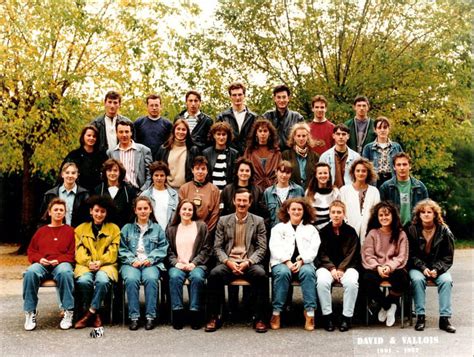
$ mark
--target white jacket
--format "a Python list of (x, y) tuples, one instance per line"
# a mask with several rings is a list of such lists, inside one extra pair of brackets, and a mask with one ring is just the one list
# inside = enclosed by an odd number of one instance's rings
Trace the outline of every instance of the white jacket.
[(313, 261), (317, 255), (321, 241), (317, 229), (311, 224), (304, 225), (301, 223), (297, 226), (296, 231), (293, 228), (290, 221), (286, 223), (278, 223), (271, 231), (271, 235), (269, 244), (270, 254), (270, 264), (272, 267), (283, 262), (290, 260), (295, 250), (295, 241), (298, 247), (299, 254), (305, 264), (310, 264), (314, 267)]
[(372, 209), (376, 204), (380, 202), (380, 195), (378, 190), (373, 186), (369, 185), (366, 194), (362, 210), (360, 209), (359, 196), (359, 192), (354, 188), (352, 182), (351, 184), (347, 184), (340, 188), (340, 195), (341, 199), (346, 205), (346, 222), (355, 229), (360, 238), (361, 244), (364, 242), (368, 223)]

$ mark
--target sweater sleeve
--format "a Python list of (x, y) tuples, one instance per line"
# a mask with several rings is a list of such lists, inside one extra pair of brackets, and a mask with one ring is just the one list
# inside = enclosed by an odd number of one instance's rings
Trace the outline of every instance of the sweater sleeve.
[(379, 264), (377, 258), (375, 254), (375, 245), (376, 243), (375, 230), (371, 230), (366, 237), (363, 244), (362, 249), (361, 255), (363, 267), (370, 270), (375, 270)]
[(408, 260), (408, 240), (406, 235), (405, 232), (401, 231), (400, 234), (398, 241), (398, 254), (394, 256), (389, 260), (388, 259), (386, 264), (387, 264), (390, 268), (392, 272), (398, 269), (401, 269), (405, 267)]
[(39, 263), (40, 259), (44, 257), (43, 256), (39, 250), (38, 243), (38, 239), (40, 239), (41, 235), (41, 228), (37, 230), (33, 236), (28, 248), (27, 253), (29, 262), (32, 263)]
[(216, 186), (215, 189), (211, 190), (211, 207), (212, 207), (208, 223), (208, 228), (211, 233), (215, 229), (219, 216), (220, 194), (220, 193)]

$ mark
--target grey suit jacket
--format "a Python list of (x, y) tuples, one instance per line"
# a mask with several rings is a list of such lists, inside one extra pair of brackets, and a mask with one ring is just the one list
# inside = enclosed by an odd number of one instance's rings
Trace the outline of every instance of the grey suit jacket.
[[(261, 264), (265, 256), (267, 249), (267, 242), (265, 225), (263, 218), (260, 217), (251, 213), (248, 213), (246, 232), (246, 243), (247, 255), (252, 264)], [(214, 252), (219, 262), (224, 263), (229, 257), (229, 255), (234, 245), (236, 218), (235, 213), (233, 213), (220, 218), (217, 224), (217, 228), (215, 233)]]
[[(136, 180), (139, 188), (142, 192), (149, 187), (151, 183), (151, 178), (149, 168), (149, 166), (152, 162), (152, 155), (150, 149), (144, 145), (136, 143), (134, 143), (135, 147), (134, 154), (135, 152), (134, 165), (135, 163)], [(107, 150), (107, 154), (109, 157), (120, 161), (120, 151), (117, 145), (117, 148)]]

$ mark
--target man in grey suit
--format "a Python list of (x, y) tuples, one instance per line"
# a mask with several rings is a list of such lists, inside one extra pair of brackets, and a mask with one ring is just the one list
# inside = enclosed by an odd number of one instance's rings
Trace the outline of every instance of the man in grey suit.
[(131, 185), (143, 191), (151, 185), (151, 178), (149, 168), (149, 166), (152, 162), (152, 157), (151, 150), (144, 145), (136, 143), (132, 140), (133, 132), (133, 123), (126, 120), (118, 120), (116, 126), (116, 131), (118, 140), (118, 144), (115, 148), (107, 150), (107, 155), (111, 158), (118, 160), (124, 165), (126, 172), (125, 181), (129, 182)]
[(267, 327), (263, 319), (265, 308), (265, 288), (268, 284), (266, 273), (263, 264), (267, 248), (266, 231), (263, 218), (248, 212), (252, 198), (251, 193), (245, 188), (240, 188), (235, 191), (234, 197), (235, 213), (221, 217), (218, 222), (215, 235), (214, 252), (218, 263), (211, 272), (208, 278), (208, 309), (210, 318), (206, 326), (206, 332), (214, 332), (221, 326), (217, 315), (222, 296), (223, 287), (236, 279), (242, 278), (250, 282), (255, 298), (254, 310), (255, 322), (255, 328), (257, 332), (267, 332)]

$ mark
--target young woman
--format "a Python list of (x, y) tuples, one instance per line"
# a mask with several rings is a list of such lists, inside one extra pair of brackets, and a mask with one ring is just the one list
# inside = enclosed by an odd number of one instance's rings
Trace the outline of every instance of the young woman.
[(145, 316), (146, 318), (145, 329), (151, 331), (154, 327), (154, 322), (157, 316), (156, 310), (158, 295), (158, 284), (161, 272), (165, 270), (164, 262), (166, 257), (168, 246), (164, 231), (159, 224), (155, 223), (153, 212), (153, 206), (151, 201), (148, 197), (140, 196), (135, 201), (133, 207), (135, 215), (135, 222), (127, 224), (122, 228), (119, 253), (119, 259), (121, 264), (120, 273), (124, 282), (128, 303), (128, 313), (130, 320), (129, 329), (133, 331), (137, 330), (139, 326), (140, 311), (139, 292), (140, 284), (143, 284), (145, 289)]
[(271, 236), (269, 244), (273, 286), (273, 312), (270, 323), (272, 329), (280, 329), (280, 314), (285, 304), (292, 279), (298, 279), (301, 285), (303, 297), (305, 324), (305, 330), (314, 331), (314, 315), (316, 307), (316, 274), (313, 262), (317, 255), (320, 244), (320, 238), (317, 230), (312, 224), (315, 217), (315, 211), (304, 198), (293, 198), (285, 201), (280, 209), (279, 216), (281, 223), (277, 224), (271, 231)]
[(117, 256), (120, 240), (120, 228), (115, 224), (109, 222), (108, 215), (113, 211), (113, 203), (108, 197), (100, 196), (93, 196), (88, 201), (90, 209), (91, 221), (79, 225), (75, 230), (76, 256), (76, 265), (74, 273), (77, 280), (77, 285), (80, 303), (78, 305), (80, 309), (86, 304), (87, 312), (75, 323), (75, 328), (80, 329), (88, 326), (101, 327), (102, 323), (99, 312), (102, 302), (111, 287), (112, 282), (118, 282)]
[(386, 181), (392, 178), (394, 173), (393, 164), (393, 159), (394, 155), (403, 151), (402, 147), (396, 142), (394, 142), (389, 139), (390, 127), (390, 122), (386, 117), (380, 116), (374, 122), (374, 127), (376, 136), (376, 140), (366, 145), (363, 150), (362, 156), (366, 158), (371, 162), (372, 162), (378, 177), (377, 182), (377, 189)]
[(376, 187), (370, 185), (371, 182), (375, 181), (376, 176), (371, 163), (366, 159), (360, 158), (354, 161), (350, 169), (350, 175), (353, 182), (345, 185), (340, 190), (340, 196), (347, 208), (346, 215), (347, 223), (355, 229), (362, 243), (363, 243), (366, 235), (367, 225), (371, 213), (371, 209), (380, 201), (380, 194)]
[(291, 177), (291, 181), (292, 181), (306, 189), (310, 180), (314, 175), (315, 166), (319, 159), (319, 155), (311, 149), (314, 144), (310, 132), (310, 128), (308, 124), (304, 123), (297, 123), (292, 127), (287, 144), (291, 149), (287, 150), (282, 154), (282, 158), (291, 162), (293, 167)]
[(277, 132), (272, 123), (266, 119), (260, 118), (255, 121), (249, 134), (247, 146), (243, 156), (252, 162), (255, 169), (254, 184), (257, 186), (263, 191), (274, 183), (276, 178), (276, 169), (278, 164), (281, 160), (281, 155), (279, 147), (279, 141)]
[(152, 177), (153, 185), (142, 193), (141, 195), (150, 198), (153, 207), (154, 217), (163, 230), (165, 231), (167, 226), (171, 220), (175, 213), (178, 202), (178, 195), (177, 191), (170, 187), (167, 183), (167, 177), (171, 174), (167, 164), (162, 161), (155, 161), (150, 166), (150, 173)]
[(115, 159), (109, 159), (103, 164), (102, 173), (103, 182), (96, 187), (94, 191), (96, 195), (108, 197), (114, 202), (114, 213), (109, 213), (109, 221), (117, 224), (120, 228), (133, 220), (133, 212), (132, 205), (134, 200), (138, 193), (137, 189), (127, 182), (124, 181), (126, 173), (126, 171), (122, 163)]
[[(406, 235), (402, 229), (399, 216), (396, 208), (392, 203), (384, 201), (377, 204), (373, 209), (368, 225), (368, 233), (361, 250), (362, 264), (365, 269), (364, 280), (368, 296), (374, 300), (380, 307), (378, 318), (380, 322), (386, 322), (386, 326), (393, 326), (395, 320), (396, 304), (403, 291), (407, 289), (409, 284), (407, 272), (405, 268), (408, 258), (408, 240)], [(380, 288), (380, 284), (383, 280), (387, 280), (392, 286), (387, 297), (385, 296)]]
[(233, 137), (232, 129), (227, 122), (217, 122), (212, 125), (209, 134), (210, 139), (213, 145), (203, 150), (202, 155), (207, 158), (209, 165), (209, 175), (211, 179), (211, 183), (218, 187), (221, 192), (226, 185), (232, 181), (232, 175), (234, 168), (234, 164), (238, 157), (238, 151), (230, 147)]
[(270, 215), (270, 228), (272, 228), (279, 222), (278, 213), (282, 204), (289, 198), (302, 197), (304, 196), (304, 189), (299, 185), (290, 181), (290, 178), (292, 170), (292, 164), (288, 161), (284, 160), (279, 163), (277, 170), (277, 182), (273, 185), (265, 190), (264, 195), (264, 201)]
[(353, 228), (344, 222), (346, 208), (343, 202), (339, 200), (335, 200), (330, 205), (330, 216), (331, 222), (320, 230), (321, 245), (318, 254), (319, 267), (316, 272), (317, 278), (317, 290), (323, 316), (323, 325), (326, 331), (334, 331), (335, 328), (332, 314), (331, 291), (331, 287), (334, 282), (341, 283), (344, 289), (343, 308), (339, 330), (344, 333), (349, 330), (351, 326), (351, 322), (357, 297), (359, 285), (360, 251), (360, 244), (358, 236)]
[(53, 198), (58, 197), (62, 199), (66, 202), (66, 210), (65, 223), (73, 227), (76, 227), (87, 219), (87, 206), (85, 202), (89, 197), (89, 191), (86, 189), (78, 185), (77, 182), (79, 176), (79, 172), (77, 164), (73, 162), (67, 162), (62, 166), (61, 173), (61, 178), (63, 182), (44, 193), (42, 205), (40, 211), (44, 217), (47, 217), (47, 208), (49, 203)]
[(246, 188), (251, 192), (252, 200), (249, 212), (268, 219), (268, 215), (267, 210), (263, 202), (263, 191), (258, 186), (254, 185), (254, 180), (255, 172), (254, 167), (251, 161), (241, 156), (235, 163), (234, 181), (226, 186), (222, 192), (220, 197), (221, 205), (221, 216), (227, 215), (235, 212), (235, 206), (233, 200), (235, 192), (238, 188)]
[(200, 329), (202, 318), (201, 313), (203, 305), (202, 302), (202, 296), (208, 269), (206, 265), (211, 253), (211, 243), (209, 238), (207, 225), (202, 221), (198, 220), (196, 207), (193, 202), (187, 199), (183, 199), (179, 204), (177, 213), (167, 230), (167, 237), (169, 241), (168, 260), (170, 266), (169, 273), (169, 285), (172, 311), (173, 315), (172, 320), (173, 328), (182, 330), (184, 323), (183, 286), (186, 279), (190, 281), (189, 299), (190, 321), (192, 329)]
[(410, 266), (409, 275), (411, 280), (417, 318), (414, 330), (423, 331), (425, 327), (425, 292), (427, 281), (434, 281), (438, 287), (439, 301), (439, 328), (450, 333), (455, 333), (457, 329), (448, 321), (452, 314), (451, 293), (453, 281), (449, 270), (453, 264), (454, 246), (454, 236), (443, 220), (440, 206), (430, 198), (421, 201), (415, 206), (413, 222), (407, 229), (410, 246)]
[(315, 225), (319, 231), (321, 229), (330, 221), (329, 212), (329, 207), (332, 202), (340, 199), (340, 193), (337, 187), (332, 185), (331, 170), (329, 164), (320, 162), (316, 164), (314, 175), (309, 181), (305, 196), (311, 204), (316, 210), (316, 218)]
[(38, 229), (31, 240), (27, 253), (31, 264), (23, 275), (23, 293), (25, 317), (24, 329), (28, 331), (35, 329), (36, 325), (36, 309), (38, 302), (38, 290), (42, 281), (49, 279), (53, 279), (56, 283), (60, 305), (64, 311), (63, 317), (60, 323), (60, 328), (65, 330), (71, 328), (72, 324), (74, 305), (74, 280), (73, 269), (75, 248), (74, 239), (74, 230), (71, 226), (64, 224), (64, 220), (66, 212), (66, 202), (59, 198), (54, 198), (49, 202), (47, 213), (50, 218), (50, 223)]
[(193, 143), (187, 120), (180, 118), (174, 122), (171, 133), (168, 139), (159, 149), (157, 153), (157, 161), (163, 161), (168, 165), (170, 172), (167, 178), (168, 184), (177, 191), (181, 185), (192, 180), (192, 164), (195, 156), (199, 155), (199, 150)]
[(80, 147), (68, 153), (60, 167), (62, 168), (66, 162), (75, 162), (81, 174), (77, 180), (79, 185), (91, 191), (101, 182), (101, 173), (102, 165), (108, 158), (105, 152), (99, 149), (98, 135), (99, 135), (98, 129), (92, 125), (86, 125), (82, 130), (80, 136)]

